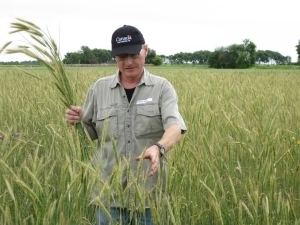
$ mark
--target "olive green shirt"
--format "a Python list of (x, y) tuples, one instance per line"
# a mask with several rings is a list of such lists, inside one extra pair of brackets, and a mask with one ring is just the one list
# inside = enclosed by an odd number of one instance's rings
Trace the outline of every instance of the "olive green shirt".
[[(150, 74), (146, 69), (139, 84), (135, 89), (132, 98), (129, 103), (125, 91), (120, 82), (119, 73), (97, 80), (90, 89), (83, 107), (83, 114), (82, 121), (90, 137), (98, 140), (96, 153), (93, 159), (93, 164), (101, 168), (102, 179), (110, 176), (115, 165), (119, 158), (128, 160), (131, 171), (136, 171), (139, 163), (135, 158), (139, 156), (144, 150), (157, 142), (162, 138), (165, 129), (174, 124), (178, 124), (183, 132), (186, 131), (186, 126), (178, 110), (177, 97), (176, 93), (172, 85), (164, 78)], [(152, 188), (157, 183), (157, 174), (147, 178), (145, 185), (147, 190)], [(148, 173), (150, 162), (148, 159), (141, 162), (142, 173)], [(126, 185), (129, 181), (124, 178), (123, 182)]]

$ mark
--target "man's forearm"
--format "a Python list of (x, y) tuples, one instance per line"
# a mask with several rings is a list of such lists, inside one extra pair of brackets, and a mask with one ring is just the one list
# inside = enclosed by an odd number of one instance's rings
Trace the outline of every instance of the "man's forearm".
[(165, 147), (166, 151), (167, 151), (174, 145), (179, 141), (180, 141), (183, 135), (182, 135), (180, 126), (176, 124), (172, 125), (166, 129), (160, 141), (158, 142), (161, 144)]

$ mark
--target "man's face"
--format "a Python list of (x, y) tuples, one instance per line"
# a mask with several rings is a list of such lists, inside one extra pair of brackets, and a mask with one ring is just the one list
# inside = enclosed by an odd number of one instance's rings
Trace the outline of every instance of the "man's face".
[(140, 76), (142, 74), (146, 56), (147, 56), (147, 52), (148, 50), (146, 45), (144, 45), (141, 50), (139, 54), (131, 55), (125, 54), (127, 55), (119, 55), (115, 57), (117, 64), (117, 65), (121, 73), (121, 76), (128, 78), (136, 78)]

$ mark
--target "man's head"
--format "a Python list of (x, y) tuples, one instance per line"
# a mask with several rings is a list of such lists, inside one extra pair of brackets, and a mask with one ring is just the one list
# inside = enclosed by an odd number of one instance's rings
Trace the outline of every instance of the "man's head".
[(112, 44), (112, 56), (115, 57), (117, 65), (122, 76), (129, 78), (138, 78), (143, 72), (146, 57), (148, 52), (148, 48), (146, 44), (143, 36), (141, 32), (136, 28), (132, 26), (125, 25), (117, 29), (113, 34), (111, 42)]
[(134, 55), (139, 54), (142, 48), (142, 45), (146, 43), (145, 42), (144, 38), (141, 32), (135, 27), (129, 25), (125, 25), (115, 30), (112, 36), (111, 42), (112, 46), (112, 56), (114, 57), (120, 55)]

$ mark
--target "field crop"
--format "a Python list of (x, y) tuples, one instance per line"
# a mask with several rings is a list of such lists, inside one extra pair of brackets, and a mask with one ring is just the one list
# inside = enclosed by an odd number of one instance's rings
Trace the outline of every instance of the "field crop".
[[(166, 66), (147, 68), (153, 73), (167, 78), (174, 86), (178, 94), (180, 110), (188, 127), (188, 131), (183, 140), (168, 155), (169, 172), (167, 194), (157, 195), (155, 199), (150, 199), (154, 218), (157, 225), (243, 224), (264, 225), (278, 224), (283, 225), (300, 225), (300, 70), (284, 69), (215, 70), (195, 67)], [(117, 178), (113, 178), (110, 184), (99, 182), (99, 172), (88, 162), (82, 162), (80, 144), (74, 129), (64, 122), (64, 106), (60, 103), (59, 96), (46, 69), (39, 67), (28, 67), (20, 69), (15, 67), (0, 67), (0, 225), (25, 225), (29, 224), (58, 225), (93, 224), (95, 204), (104, 207), (100, 200), (92, 203), (90, 196), (93, 188), (108, 185), (105, 191), (109, 190), (112, 185), (118, 186)], [(77, 67), (67, 68), (67, 73), (75, 93), (78, 104), (82, 104), (88, 87), (99, 77), (111, 74), (117, 69), (109, 66), (101, 67)], [(135, 203), (144, 201), (147, 196), (141, 191)], [(89, 148), (91, 153), (95, 150), (95, 143), (90, 142)], [(22, 70), (32, 73), (33, 77)]]

